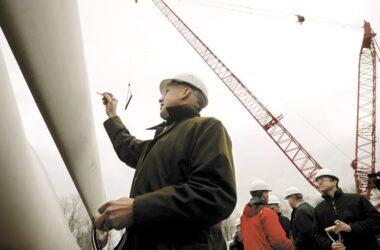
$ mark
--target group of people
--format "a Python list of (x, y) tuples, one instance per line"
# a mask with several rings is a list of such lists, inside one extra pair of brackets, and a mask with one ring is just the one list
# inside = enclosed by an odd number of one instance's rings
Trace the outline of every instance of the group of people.
[(269, 195), (271, 189), (264, 180), (254, 180), (250, 188), (251, 199), (245, 207), (240, 220), (240, 231), (235, 236), (230, 245), (230, 250), (239, 250), (243, 249), (250, 250), (284, 249), (311, 250), (325, 249), (380, 250), (376, 235), (380, 233), (380, 214), (372, 204), (364, 197), (355, 193), (344, 193), (339, 186), (339, 178), (331, 169), (320, 169), (315, 176), (315, 180), (324, 199), (314, 208), (308, 203), (304, 201), (302, 192), (296, 187), (289, 187), (285, 192), (284, 197), (288, 202), (292, 210), (290, 221), (279, 212), (280, 201), (277, 197)]
[[(170, 78), (162, 80), (158, 86), (162, 96), (159, 100), (162, 123), (150, 128), (156, 132), (152, 140), (139, 140), (125, 127), (117, 113), (118, 101), (112, 93), (103, 92), (103, 102), (108, 118), (103, 124), (119, 159), (135, 170), (129, 197), (109, 201), (101, 206), (93, 219), (94, 226), (101, 231), (127, 229), (116, 249), (141, 250), (220, 250), (226, 247), (221, 228), (221, 221), (229, 217), (235, 207), (237, 198), (234, 166), (232, 152), (232, 142), (226, 129), (218, 119), (211, 117), (201, 117), (200, 112), (208, 103), (208, 94), (206, 86), (202, 80), (194, 74), (183, 73)], [(315, 209), (303, 201), (301, 192), (289, 192), (286, 197), (293, 208), (291, 222), (278, 215), (278, 205), (276, 201), (268, 205), (270, 187), (263, 181), (255, 181), (252, 185), (251, 192), (252, 198), (245, 208), (241, 221), (241, 242), (246, 250), (255, 249), (336, 249), (345, 246), (349, 249), (376, 249), (373, 235), (380, 230), (380, 215), (365, 198), (354, 194), (344, 194), (338, 187), (338, 178), (331, 174), (317, 176), (317, 180), (325, 196), (325, 201), (318, 205)], [(326, 234), (324, 228), (335, 224), (334, 233), (341, 235), (342, 239), (332, 235), (333, 242)]]

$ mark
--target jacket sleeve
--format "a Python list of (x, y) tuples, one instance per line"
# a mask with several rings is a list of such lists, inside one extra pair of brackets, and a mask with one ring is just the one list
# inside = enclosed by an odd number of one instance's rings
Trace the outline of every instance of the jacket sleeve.
[(137, 139), (131, 135), (124, 125), (121, 120), (117, 115), (108, 119), (104, 122), (104, 126), (109, 137), (113, 145), (114, 149), (120, 160), (124, 162), (129, 166), (135, 169), (139, 158), (143, 151), (148, 141), (142, 141)]
[(153, 223), (168, 223), (176, 225), (180, 228), (183, 227), (183, 223), (206, 226), (212, 225), (228, 217), (232, 212), (236, 203), (236, 188), (232, 154), (232, 148), (229, 136), (223, 125), (216, 118), (204, 123), (199, 131), (193, 144), (190, 154), (190, 175), (188, 180), (184, 184), (167, 186), (150, 193), (136, 196), (134, 202), (133, 219), (134, 217), (134, 227), (148, 227)]
[(280, 217), (280, 222), (286, 234), (286, 237), (289, 238), (290, 238), (290, 221), (287, 217), (283, 216)]
[(313, 227), (313, 235), (318, 245), (319, 249), (324, 250), (330, 250), (331, 248), (332, 241), (328, 237), (323, 227), (322, 229), (321, 226), (319, 222), (320, 219), (316, 210), (315, 208), (314, 212)]
[(296, 247), (300, 248), (309, 242), (310, 242), (310, 238), (311, 240), (313, 236), (313, 219), (312, 214), (308, 214), (304, 209), (298, 209), (295, 215), (294, 220), (294, 226), (298, 234), (294, 236), (294, 243)]
[(278, 216), (275, 212), (268, 210), (262, 210), (261, 215), (261, 220), (264, 232), (270, 244), (274, 249), (289, 250), (293, 249), (293, 246), (291, 242), (286, 236), (285, 232), (282, 227), (279, 221)]
[(380, 214), (376, 209), (364, 196), (360, 196), (359, 201), (360, 210), (364, 216), (360, 221), (360, 219), (356, 222), (350, 224), (353, 233), (358, 234), (368, 235), (369, 234), (375, 235), (380, 233)]

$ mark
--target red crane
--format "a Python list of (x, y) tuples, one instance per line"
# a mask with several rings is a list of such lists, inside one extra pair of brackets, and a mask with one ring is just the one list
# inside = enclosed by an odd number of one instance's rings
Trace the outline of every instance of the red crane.
[(357, 192), (369, 198), (374, 205), (378, 208), (380, 208), (380, 195), (378, 191), (370, 180), (367, 174), (374, 174), (376, 170), (375, 168), (376, 164), (376, 55), (375, 42), (374, 40), (375, 34), (372, 29), (369, 22), (364, 22), (364, 34), (359, 57), (359, 68), (358, 83), (357, 106), (356, 136), (355, 153), (355, 159), (353, 160), (351, 165), (355, 171), (354, 174)]
[(239, 101), (258, 123), (276, 144), (297, 169), (313, 187), (317, 188), (314, 178), (316, 171), (322, 168), (317, 162), (280, 122), (282, 116), (276, 117), (267, 109), (239, 79), (207, 46), (179, 17), (163, 0), (152, 0), (155, 4), (164, 15), (195, 50), (236, 97)]

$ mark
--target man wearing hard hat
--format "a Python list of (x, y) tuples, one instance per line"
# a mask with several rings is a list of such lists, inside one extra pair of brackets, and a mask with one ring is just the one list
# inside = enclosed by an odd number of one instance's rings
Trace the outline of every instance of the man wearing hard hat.
[(274, 211), (275, 212), (276, 212), (279, 218), (279, 221), (286, 234), (286, 238), (290, 238), (290, 220), (286, 217), (281, 214), (280, 207), (280, 200), (274, 195), (269, 195), (268, 202), (268, 207)]
[(308, 203), (303, 200), (303, 195), (298, 188), (293, 186), (286, 189), (284, 197), (288, 202), (292, 209), (291, 220), (291, 238), (294, 244), (298, 250), (318, 250), (315, 240), (313, 236), (313, 220), (314, 208)]
[[(374, 250), (379, 250), (380, 248), (375, 237), (375, 235), (380, 233), (380, 214), (368, 200), (366, 197), (356, 193), (344, 193), (339, 187), (339, 177), (330, 169), (321, 169), (316, 174), (315, 179), (322, 194), (324, 200), (317, 205), (314, 212), (314, 224), (313, 228), (315, 237), (320, 249)], [(328, 231), (333, 231), (333, 234), (329, 234)]]
[(208, 93), (205, 85), (200, 78), (192, 74), (184, 73), (162, 81), (159, 88), (162, 96), (159, 100), (160, 108), (160, 116), (166, 121), (154, 127), (156, 136), (151, 140), (139, 140), (130, 134), (116, 113), (117, 100), (111, 93), (103, 93), (103, 102), (106, 107), (106, 112), (109, 117), (104, 124), (106, 130), (120, 159), (135, 170), (130, 196), (108, 202), (99, 208), (100, 216), (96, 218), (95, 224), (98, 229), (107, 231), (113, 229), (119, 229), (127, 228), (128, 233), (124, 235), (120, 244), (126, 249), (130, 250), (139, 249), (175, 249), (179, 250), (190, 249), (221, 249), (225, 244), (221, 231), (220, 222), (231, 214), (236, 204), (236, 187), (230, 136), (220, 121), (211, 117), (200, 117), (199, 113), (208, 103)]
[(261, 180), (256, 180), (252, 182), (250, 189), (250, 193), (252, 197), (249, 202), (245, 207), (243, 211), (243, 215), (241, 217), (241, 234), (244, 247), (245, 250), (260, 250), (277, 249), (290, 250), (294, 248), (291, 242), (287, 237), (279, 221), (278, 216), (274, 211), (267, 207), (268, 203), (268, 194), (271, 190), (265, 181)]

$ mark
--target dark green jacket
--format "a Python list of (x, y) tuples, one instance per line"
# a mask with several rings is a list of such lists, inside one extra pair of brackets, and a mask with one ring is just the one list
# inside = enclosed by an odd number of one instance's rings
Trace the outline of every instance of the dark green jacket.
[(236, 203), (236, 188), (230, 137), (221, 122), (213, 118), (200, 117), (195, 109), (187, 105), (168, 108), (170, 118), (166, 124), (162, 124), (156, 127), (156, 134), (153, 140), (141, 141), (132, 136), (122, 123), (119, 117), (114, 117), (107, 120), (104, 125), (118, 155), (121, 160), (131, 167), (136, 169), (131, 189), (130, 197), (134, 198), (133, 227), (129, 229), (126, 245), (128, 250), (135, 249), (217, 249), (212, 238), (211, 227), (220, 231), (218, 223), (229, 216), (232, 212)]

